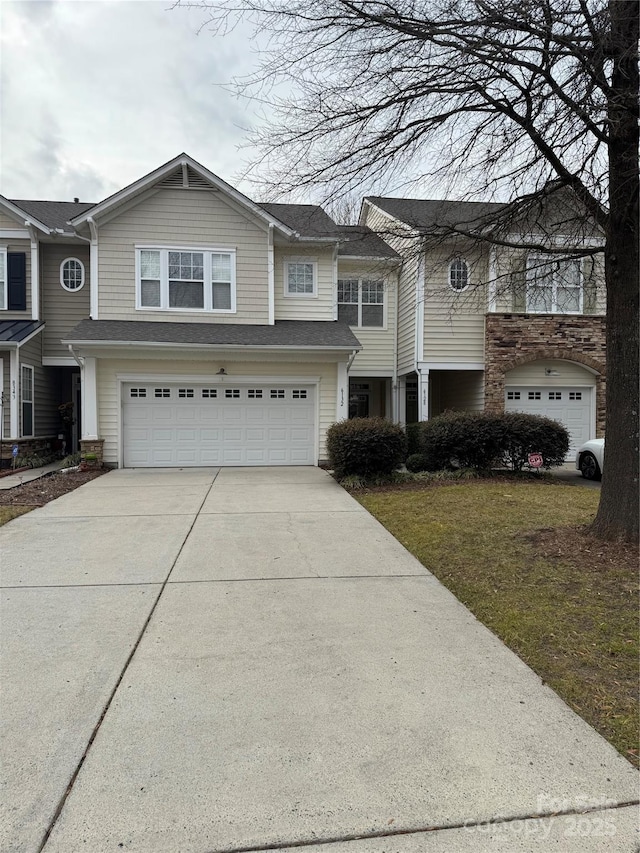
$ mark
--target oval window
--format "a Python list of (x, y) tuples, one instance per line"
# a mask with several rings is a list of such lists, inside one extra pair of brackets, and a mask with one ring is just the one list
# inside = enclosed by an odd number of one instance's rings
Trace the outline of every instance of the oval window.
[(85, 271), (83, 263), (76, 258), (68, 258), (61, 263), (60, 270), (60, 282), (62, 287), (68, 291), (73, 292), (81, 289), (85, 282)]
[(467, 288), (469, 283), (469, 275), (468, 266), (465, 260), (461, 258), (456, 258), (450, 262), (449, 269), (449, 283), (452, 290), (459, 292)]

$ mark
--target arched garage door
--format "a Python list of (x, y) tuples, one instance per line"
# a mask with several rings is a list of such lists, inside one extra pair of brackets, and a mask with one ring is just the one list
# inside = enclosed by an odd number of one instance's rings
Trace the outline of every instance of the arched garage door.
[(274, 382), (266, 385), (234, 383), (231, 379), (223, 385), (164, 381), (160, 379), (152, 382), (128, 383), (123, 385), (123, 435), (125, 467), (249, 466), (280, 465), (312, 465), (316, 463), (315, 452), (316, 423), (315, 414), (315, 387)]
[(523, 412), (545, 416), (561, 422), (568, 429), (570, 440), (570, 455), (574, 455), (579, 446), (594, 436), (592, 424), (592, 395), (595, 389), (587, 387), (505, 386), (505, 410)]

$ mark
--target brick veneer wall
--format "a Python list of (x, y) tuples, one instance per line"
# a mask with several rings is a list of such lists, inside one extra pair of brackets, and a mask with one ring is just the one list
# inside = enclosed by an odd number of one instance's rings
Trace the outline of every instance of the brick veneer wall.
[(486, 316), (485, 337), (485, 410), (497, 412), (504, 411), (504, 397), (505, 373), (516, 367), (541, 359), (561, 359), (581, 364), (596, 372), (596, 435), (603, 436), (605, 428), (605, 369), (606, 363), (605, 318), (601, 316), (490, 314)]
[[(103, 467), (103, 455), (104, 439), (84, 439), (80, 441), (81, 453), (81, 459), (88, 464), (89, 468), (94, 468), (99, 469)], [(92, 458), (89, 459), (85, 458), (88, 456)]]

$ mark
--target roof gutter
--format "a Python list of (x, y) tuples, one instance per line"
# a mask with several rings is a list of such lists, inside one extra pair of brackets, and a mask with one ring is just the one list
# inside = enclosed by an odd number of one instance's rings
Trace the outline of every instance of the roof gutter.
[(351, 344), (342, 346), (304, 345), (232, 344), (188, 343), (176, 342), (93, 340), (62, 340), (62, 343), (67, 345), (74, 356), (73, 347), (87, 346), (96, 347), (102, 347), (167, 348), (196, 349), (226, 350), (230, 349), (242, 351), (256, 350), (265, 351), (303, 351), (350, 352), (358, 352), (362, 347), (355, 347)]

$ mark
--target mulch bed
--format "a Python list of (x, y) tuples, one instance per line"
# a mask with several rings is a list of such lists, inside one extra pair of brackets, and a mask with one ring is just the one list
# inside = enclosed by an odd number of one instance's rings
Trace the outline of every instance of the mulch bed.
[(542, 529), (523, 536), (539, 556), (552, 560), (558, 560), (567, 565), (571, 565), (584, 571), (585, 567), (602, 578), (602, 583), (605, 585), (613, 570), (622, 571), (628, 570), (630, 577), (637, 576), (638, 558), (637, 547), (626, 543), (603, 541), (589, 534), (588, 527), (581, 527)]
[(8, 489), (0, 490), (0, 506), (28, 506), (39, 507), (55, 499), (104, 474), (107, 470), (94, 470), (85, 472), (80, 471), (67, 473), (53, 472), (33, 481)]

